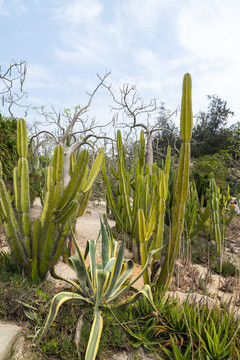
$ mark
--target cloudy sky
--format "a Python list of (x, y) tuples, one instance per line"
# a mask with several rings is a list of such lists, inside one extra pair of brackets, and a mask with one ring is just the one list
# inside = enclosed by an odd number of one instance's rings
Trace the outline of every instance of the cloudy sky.
[[(79, 104), (84, 106), (88, 99), (86, 92), (91, 92), (98, 83), (97, 73), (102, 76), (108, 71), (112, 71), (108, 81), (116, 92), (122, 84), (127, 83), (136, 86), (146, 103), (152, 98), (165, 103), (165, 107), (173, 111), (180, 105), (182, 80), (184, 73), (188, 72), (192, 75), (193, 85), (193, 113), (206, 109), (207, 104), (206, 95), (216, 94), (225, 100), (236, 115), (230, 122), (240, 121), (240, 19), (240, 4), (239, 0), (128, 0), (0, 0), (0, 22), (1, 40), (0, 63), (3, 71), (12, 60), (26, 60), (28, 67), (25, 89), (28, 93), (28, 101), (32, 106), (53, 105), (57, 108), (72, 107)], [(97, 118), (100, 122), (108, 121), (112, 115), (109, 111), (110, 99), (102, 87), (94, 100), (90, 115)], [(29, 114), (26, 121), (33, 121)]]

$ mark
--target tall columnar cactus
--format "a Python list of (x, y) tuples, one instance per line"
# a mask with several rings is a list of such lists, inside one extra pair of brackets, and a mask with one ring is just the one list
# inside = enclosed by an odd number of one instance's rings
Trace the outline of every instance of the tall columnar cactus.
[(51, 269), (58, 259), (65, 245), (66, 240), (70, 233), (70, 222), (73, 226), (77, 216), (82, 214), (87, 204), (93, 183), (100, 169), (103, 157), (103, 147), (100, 151), (89, 173), (87, 165), (88, 159), (88, 152), (83, 150), (76, 165), (72, 164), (71, 172), (72, 176), (68, 186), (64, 189), (63, 182), (63, 174), (64, 152), (63, 147), (59, 145), (55, 148), (53, 161), (53, 165), (48, 167), (46, 173), (46, 189), (42, 213), (40, 219), (36, 219), (31, 227), (30, 216), (29, 175), (27, 155), (28, 155), (28, 144), (26, 123), (23, 119), (19, 119), (17, 130), (17, 146), (19, 158), (18, 165), (14, 170), (14, 209), (2, 178), (2, 173), (0, 170), (0, 202), (5, 231), (11, 247), (16, 259), (19, 270), (24, 270), (33, 280), (38, 281), (44, 279), (49, 269)]
[(191, 97), (192, 93), (192, 83), (190, 74), (186, 73), (184, 76), (183, 82), (180, 127), (181, 136), (182, 142), (179, 162), (178, 167), (177, 177), (174, 190), (174, 200), (171, 229), (171, 237), (170, 237), (165, 259), (160, 275), (156, 284), (160, 286), (165, 289), (168, 285), (173, 272), (174, 266), (176, 260), (179, 247), (179, 244), (183, 229), (185, 204), (188, 192), (189, 180), (190, 150), (190, 142), (192, 134), (193, 119), (192, 112), (192, 101)]

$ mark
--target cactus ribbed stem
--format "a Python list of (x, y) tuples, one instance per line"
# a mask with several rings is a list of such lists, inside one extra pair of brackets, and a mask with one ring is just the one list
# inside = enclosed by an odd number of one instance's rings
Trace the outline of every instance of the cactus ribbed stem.
[(172, 218), (171, 235), (168, 248), (163, 266), (159, 277), (157, 281), (157, 285), (163, 288), (167, 288), (172, 275), (179, 247), (179, 244), (183, 229), (185, 201), (187, 197), (189, 181), (190, 151), (190, 142), (192, 134), (193, 119), (192, 114), (192, 103), (191, 99), (192, 85), (191, 76), (185, 73), (183, 81), (182, 102), (180, 123), (181, 137), (183, 142), (181, 146), (181, 149), (176, 182), (174, 192), (174, 205)]

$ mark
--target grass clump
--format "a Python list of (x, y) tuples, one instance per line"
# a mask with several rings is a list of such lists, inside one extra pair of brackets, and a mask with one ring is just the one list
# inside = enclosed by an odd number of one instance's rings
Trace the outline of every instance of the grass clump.
[(212, 270), (213, 270), (218, 274), (220, 274), (221, 271), (221, 275), (225, 277), (230, 277), (228, 276), (234, 277), (239, 274), (238, 268), (234, 264), (229, 261), (226, 261), (222, 263), (222, 268), (220, 272), (220, 263), (218, 262), (214, 265), (211, 266)]

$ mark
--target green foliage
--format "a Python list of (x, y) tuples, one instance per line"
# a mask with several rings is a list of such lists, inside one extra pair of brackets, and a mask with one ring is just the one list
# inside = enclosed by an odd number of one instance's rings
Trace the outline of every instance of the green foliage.
[(234, 314), (228, 312), (226, 308), (213, 307), (209, 309), (207, 305), (196, 304), (192, 298), (192, 303), (184, 301), (181, 305), (177, 299), (165, 297), (158, 299), (158, 303), (156, 306), (157, 312), (153, 313), (149, 306), (148, 307), (142, 298), (132, 309), (125, 326), (132, 338), (131, 344), (137, 347), (142, 345), (151, 351), (155, 351), (159, 359), (163, 359), (161, 353), (167, 354), (167, 359), (184, 359), (189, 360), (197, 358), (202, 360), (217, 359), (239, 359), (239, 351), (236, 345), (239, 343), (240, 333), (238, 326), (239, 322)]
[(218, 261), (215, 265), (214, 264), (211, 268), (218, 274), (220, 274), (220, 272), (222, 276), (227, 277), (229, 276), (234, 277), (239, 274), (238, 268), (232, 262), (228, 261), (224, 261), (222, 264), (222, 268), (221, 271), (220, 270), (220, 265)]
[(103, 156), (103, 149), (101, 149), (89, 173), (87, 168), (88, 152), (83, 150), (67, 187), (63, 188), (63, 173), (64, 151), (63, 146), (56, 146), (54, 153), (53, 166), (47, 167), (46, 180), (46, 189), (41, 218), (34, 221), (33, 228), (31, 225), (30, 213), (29, 168), (29, 164), (27, 159), (28, 151), (27, 130), (25, 121), (19, 118), (17, 129), (17, 146), (19, 158), (18, 163), (18, 167), (14, 168), (13, 176), (14, 182), (14, 207), (7, 191), (6, 187), (2, 178), (0, 180), (0, 201), (5, 232), (12, 250), (14, 254), (19, 271), (25, 271), (32, 280), (37, 281), (45, 279), (48, 270), (52, 268), (61, 254), (65, 245), (66, 240), (70, 233), (69, 216), (73, 226), (77, 216), (84, 211), (90, 194), (92, 185), (100, 169)]
[(16, 165), (18, 157), (17, 152), (17, 141), (16, 137), (17, 133), (17, 119), (13, 118), (3, 117), (0, 113), (0, 161), (2, 162), (3, 172), (4, 176), (8, 183), (12, 177), (13, 169)]
[[(52, 275), (58, 279), (64, 280), (71, 284), (76, 290), (76, 292), (61, 292), (53, 297), (48, 317), (42, 333), (41, 334), (41, 339), (55, 319), (61, 305), (67, 301), (72, 300), (79, 301), (81, 306), (82, 302), (92, 305), (93, 311), (93, 322), (88, 342), (85, 358), (87, 360), (94, 360), (98, 350), (103, 327), (103, 320), (101, 308), (108, 307), (114, 308), (129, 304), (137, 300), (141, 294), (145, 296), (154, 307), (150, 286), (146, 285), (142, 289), (131, 296), (126, 298), (123, 294), (126, 294), (129, 289), (142, 275), (147, 268), (151, 257), (157, 250), (150, 252), (145, 266), (141, 273), (132, 281), (126, 286), (126, 281), (130, 278), (134, 265), (133, 260), (124, 260), (124, 250), (125, 244), (123, 241), (117, 255), (117, 243), (113, 239), (111, 231), (107, 223), (104, 225), (101, 221), (102, 247), (102, 261), (99, 265), (96, 262), (97, 241), (91, 240), (87, 243), (84, 257), (72, 233), (74, 241), (77, 250), (77, 254), (70, 257), (69, 262), (70, 267), (74, 270), (78, 279), (78, 283), (74, 281), (64, 279), (58, 276), (52, 271)], [(89, 251), (89, 255), (90, 267), (88, 268), (85, 261)]]
[(197, 158), (204, 155), (212, 155), (222, 150), (227, 149), (230, 144), (229, 139), (231, 135), (231, 129), (226, 128), (228, 117), (235, 114), (227, 107), (227, 102), (215, 95), (211, 96), (208, 96), (209, 103), (207, 112), (200, 111), (198, 115), (196, 124), (193, 129), (193, 138), (195, 141), (192, 146), (192, 157)]

